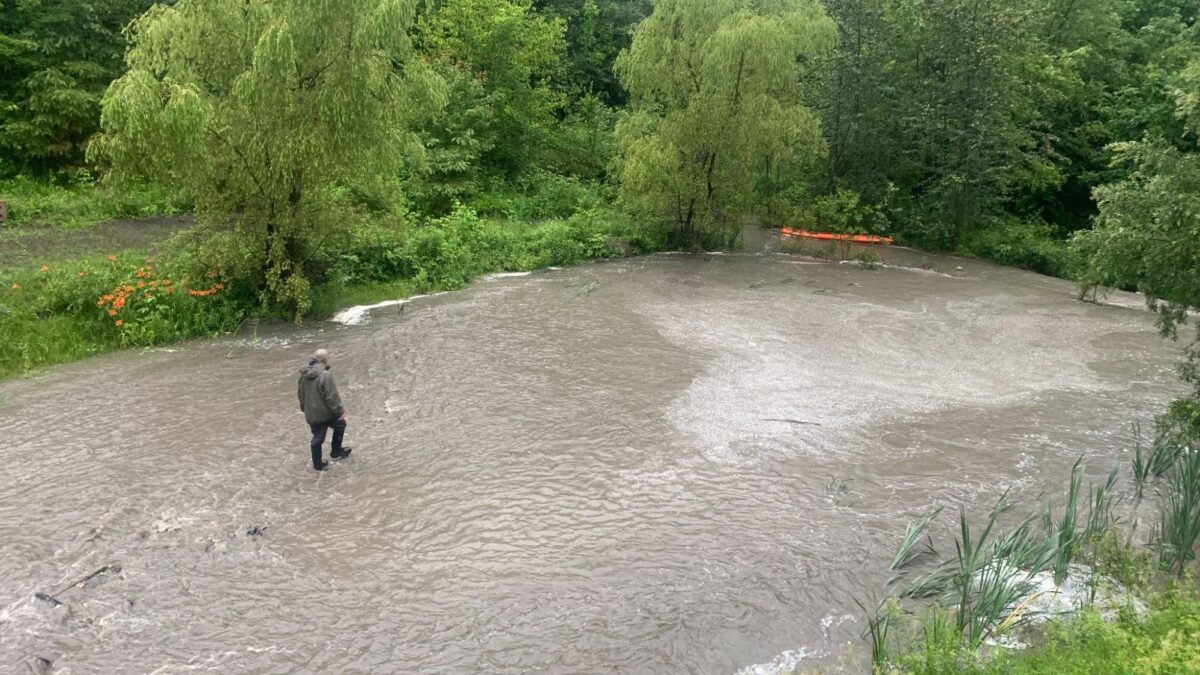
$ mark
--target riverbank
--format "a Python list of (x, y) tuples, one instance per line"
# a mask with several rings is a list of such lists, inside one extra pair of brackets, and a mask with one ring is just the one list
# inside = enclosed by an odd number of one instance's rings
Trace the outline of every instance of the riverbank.
[[(961, 506), (952, 548), (925, 534), (943, 508), (909, 524), (892, 564), (889, 598), (867, 616), (875, 673), (977, 674), (1030, 673), (1200, 673), (1200, 588), (1196, 583), (1196, 550), (1200, 533), (1200, 457), (1193, 448), (1159, 436), (1146, 448), (1135, 426), (1131, 460), (1114, 463), (1106, 478), (1083, 487), (1086, 470), (1082, 457), (1073, 465), (1065, 498), (1041, 498), (1042, 504), (1014, 524), (1004, 514), (1014, 507), (1005, 492), (985, 518)], [(938, 558), (937, 549), (955, 551), (932, 567), (926, 562), (915, 575), (908, 565), (916, 559)]]
[[(7, 257), (18, 262), (0, 267), (0, 380), (121, 348), (156, 346), (188, 338), (221, 335), (237, 330), (246, 319), (283, 320), (262, 306), (253, 287), (235, 274), (196, 257), (191, 219), (157, 218), (80, 226), (69, 232), (40, 225), (9, 229), (0, 236), (37, 243)], [(320, 273), (312, 289), (309, 316), (324, 319), (342, 307), (459, 288), (482, 274), (570, 265), (589, 260), (652, 252), (660, 247), (654, 237), (610, 210), (581, 210), (569, 218), (524, 222), (480, 217), (471, 209), (461, 208), (450, 215), (418, 224), (385, 216), (376, 217), (352, 229), (335, 244), (321, 251)], [(80, 256), (82, 246), (91, 250)]]

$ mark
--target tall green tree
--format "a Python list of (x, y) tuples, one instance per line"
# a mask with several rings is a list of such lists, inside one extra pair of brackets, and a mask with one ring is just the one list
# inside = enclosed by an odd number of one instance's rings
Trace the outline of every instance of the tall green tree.
[(559, 78), (560, 84), (573, 99), (592, 94), (609, 107), (620, 107), (626, 103), (626, 94), (615, 74), (613, 67), (618, 54), (630, 45), (634, 29), (653, 9), (652, 0), (536, 0), (534, 7), (542, 13), (559, 18), (566, 23), (566, 53)]
[(84, 144), (98, 130), (100, 102), (107, 85), (120, 74), (125, 44), (121, 29), (150, 6), (153, 0), (0, 0), (0, 173), (16, 171), (40, 172), (82, 165)]
[(480, 139), (480, 161), (485, 167), (511, 176), (519, 174), (537, 158), (537, 150), (544, 146), (547, 130), (556, 122), (556, 114), (564, 102), (562, 95), (551, 85), (564, 49), (565, 26), (561, 20), (540, 15), (533, 11), (531, 0), (442, 0), (423, 15), (419, 24), (419, 49), (443, 69), (455, 68), (462, 74), (447, 75), (454, 88), (451, 98), (456, 101), (460, 92), (471, 101), (484, 94), (490, 118), (468, 128), (431, 127), (432, 133), (448, 137), (458, 134), (472, 133)]
[(332, 196), (336, 188), (393, 176), (403, 159), (419, 155), (420, 147), (410, 129), (445, 104), (440, 83), (414, 53), (408, 36), (414, 17), (414, 0), (181, 0), (172, 6), (156, 5), (132, 26), (127, 73), (112, 84), (103, 101), (103, 135), (94, 145), (96, 157), (110, 162), (118, 175), (146, 175), (183, 190), (195, 199), (198, 221), (215, 237), (225, 271), (251, 280), (268, 303), (278, 303), (302, 315), (309, 305), (306, 264), (322, 236), (340, 221)]
[(803, 157), (823, 153), (819, 122), (804, 103), (802, 83), (810, 60), (834, 47), (835, 27), (820, 5), (812, 0), (657, 0), (653, 13), (636, 29), (631, 47), (617, 59), (617, 72), (632, 98), (633, 110), (618, 124), (616, 170), (624, 201), (636, 211), (672, 224), (678, 236), (694, 245), (708, 232), (730, 239), (737, 217), (749, 212), (755, 201), (755, 172), (771, 156)]

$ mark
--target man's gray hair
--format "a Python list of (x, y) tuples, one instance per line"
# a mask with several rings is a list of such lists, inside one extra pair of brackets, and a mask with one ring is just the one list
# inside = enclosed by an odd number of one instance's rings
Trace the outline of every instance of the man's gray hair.
[(329, 354), (327, 350), (322, 348), (317, 350), (314, 354), (314, 357), (324, 363), (328, 360)]

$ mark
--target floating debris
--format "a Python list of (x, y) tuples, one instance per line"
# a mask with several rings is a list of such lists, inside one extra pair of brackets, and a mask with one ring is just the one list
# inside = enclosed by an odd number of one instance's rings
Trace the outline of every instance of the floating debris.
[(105, 575), (118, 573), (122, 570), (121, 566), (117, 564), (103, 566), (88, 575), (68, 585), (54, 594), (40, 593), (42, 592), (35, 593), (35, 598), (56, 607), (60, 606), (64, 603), (56, 597), (61, 595), (74, 588), (83, 588), (94, 580)]

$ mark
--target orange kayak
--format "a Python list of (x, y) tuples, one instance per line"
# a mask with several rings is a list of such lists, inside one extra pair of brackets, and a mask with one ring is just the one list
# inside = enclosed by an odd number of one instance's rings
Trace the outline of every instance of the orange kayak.
[(893, 238), (873, 235), (854, 235), (819, 232), (812, 232), (785, 227), (780, 230), (783, 236), (832, 241), (846, 241), (854, 243), (889, 245), (894, 243)]

